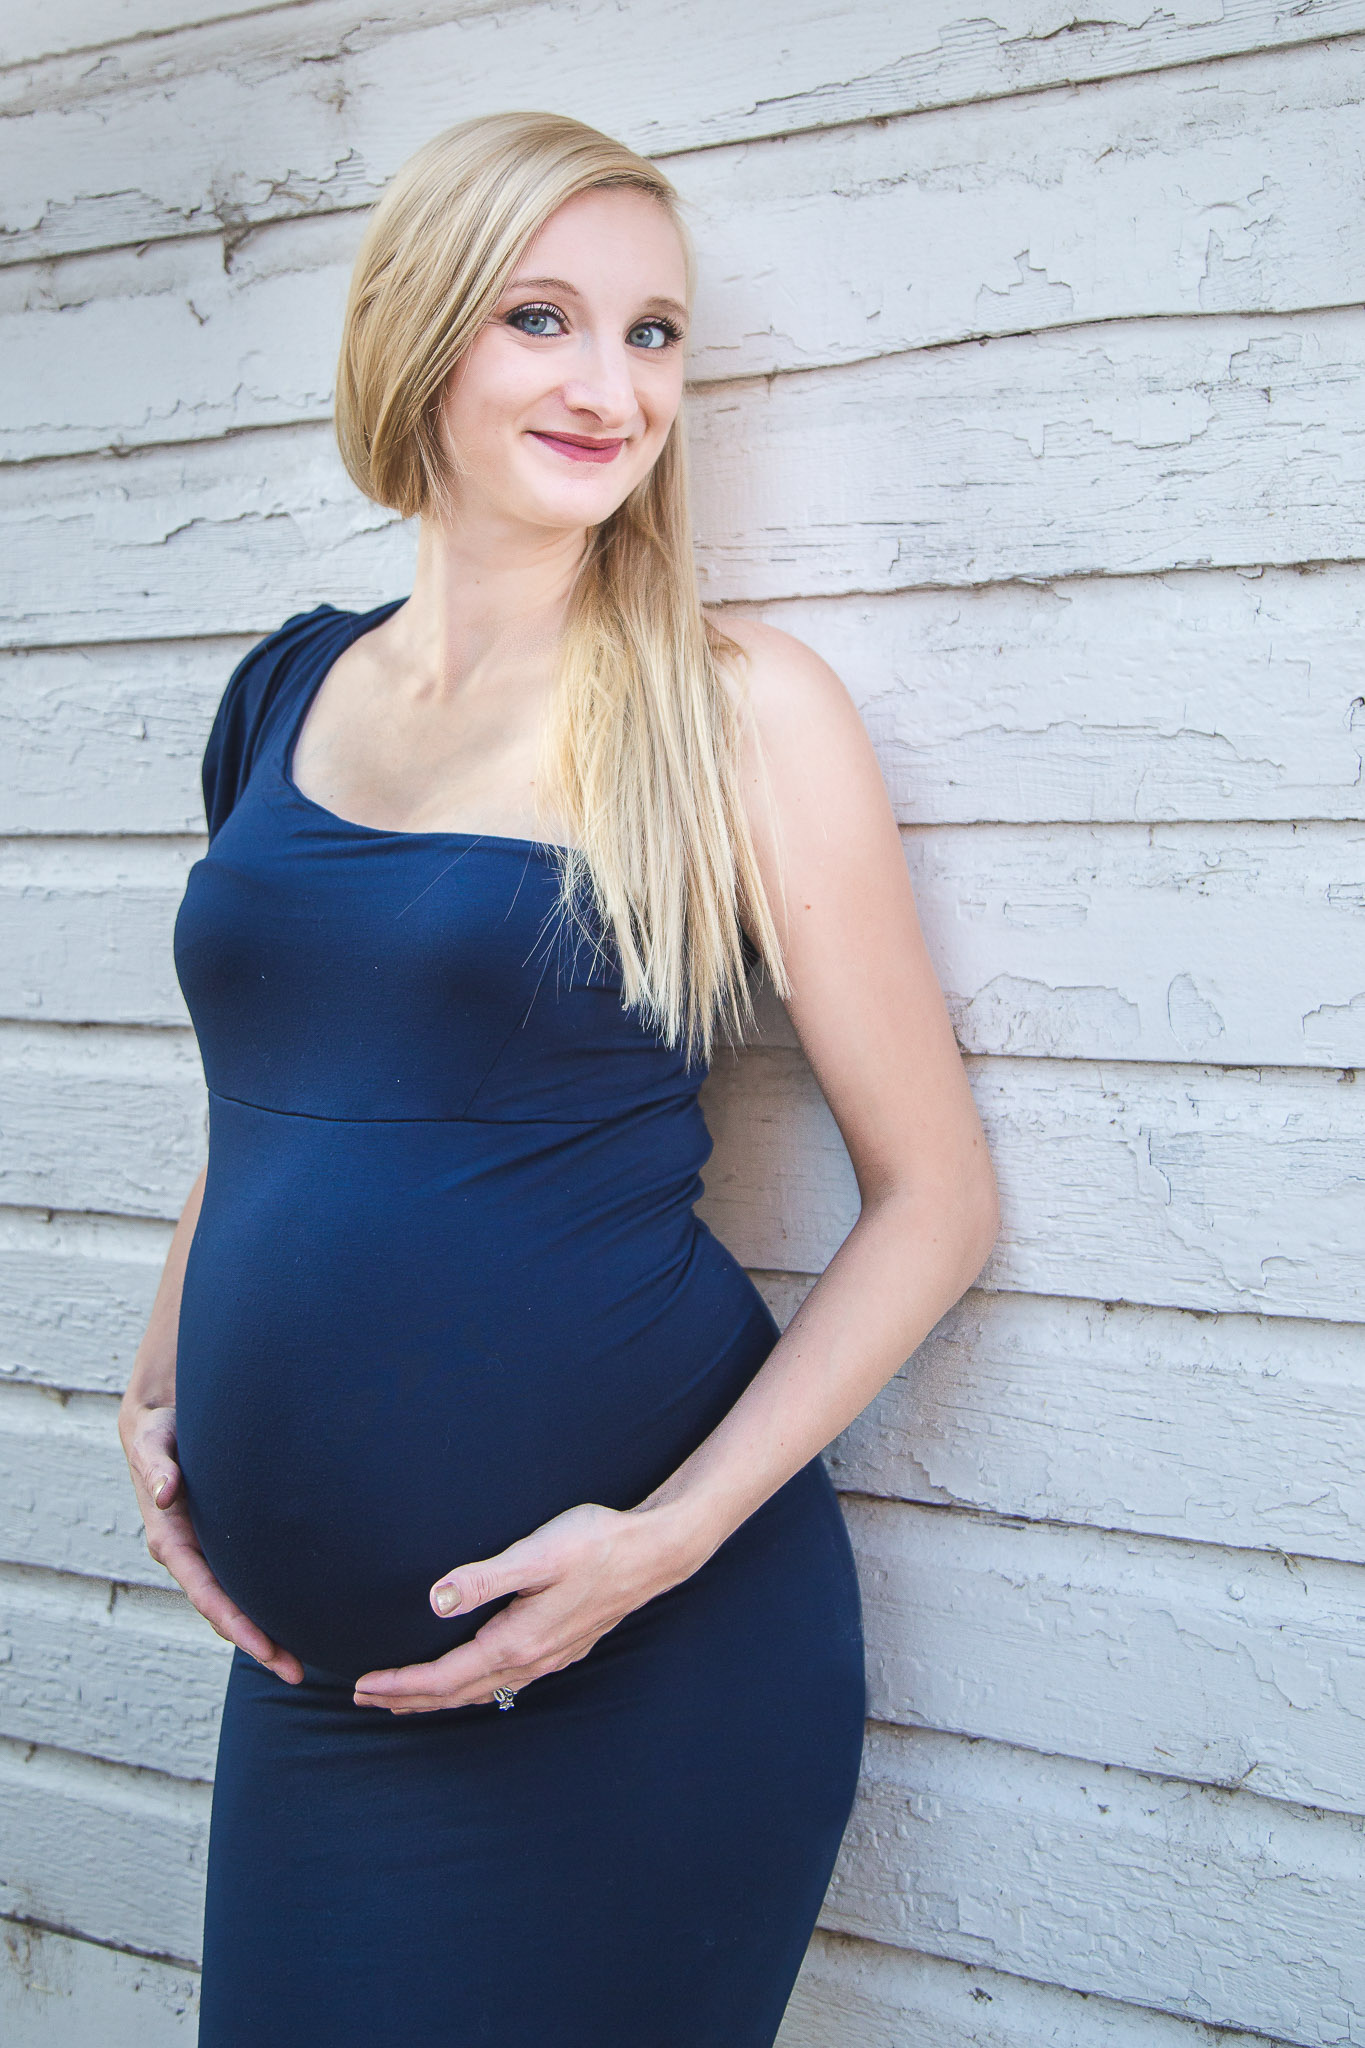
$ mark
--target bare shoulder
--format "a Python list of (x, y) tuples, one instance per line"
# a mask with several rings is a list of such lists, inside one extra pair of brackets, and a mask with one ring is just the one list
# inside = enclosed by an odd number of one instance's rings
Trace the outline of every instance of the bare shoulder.
[(849, 689), (828, 662), (797, 637), (758, 620), (723, 618), (722, 630), (738, 644), (747, 660), (721, 663), (727, 685), (742, 708), (742, 764), (749, 818), (760, 843), (773, 823), (785, 848), (784, 862), (800, 862), (803, 846), (808, 859), (827, 864), (831, 845), (838, 841), (864, 873), (869, 858), (899, 857), (895, 822), (877, 755)]
[(742, 664), (723, 662), (720, 670), (733, 697), (748, 708), (765, 748), (780, 750), (785, 742), (813, 739), (831, 730), (862, 731), (861, 720), (845, 683), (825, 659), (795, 635), (757, 619), (725, 616), (714, 621), (740, 648), (746, 658)]

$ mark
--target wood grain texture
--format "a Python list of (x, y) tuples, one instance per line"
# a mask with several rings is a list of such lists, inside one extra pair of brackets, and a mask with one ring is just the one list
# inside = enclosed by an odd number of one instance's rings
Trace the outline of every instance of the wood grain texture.
[[(1314, 571), (1198, 572), (783, 602), (738, 610), (760, 614), (816, 647), (843, 677), (875, 742), (890, 794), (903, 823), (1365, 819), (1365, 664), (1365, 567), (1348, 565)], [(203, 831), (199, 762), (213, 712), (232, 669), (254, 640), (315, 598), (303, 580), (252, 615), (253, 633), (210, 639), (0, 652), (0, 830), (10, 834), (183, 834)]]
[(4, 1917), (80, 1932), (93, 1940), (175, 1962), (197, 1963), (200, 1952), (203, 1878), (210, 1798), (209, 1787), (0, 1738), (0, 1905)]
[(652, 155), (777, 135), (1362, 32), (1361, 0), (1186, 0), (1162, 14), (1125, 0), (1102, 18), (1079, 18), (1060, 0), (1001, 0), (989, 20), (950, 0), (903, 10), (796, 0), (784, 10), (780, 38), (762, 10), (740, 15), (720, 0), (547, 0), (502, 8), (439, 0), (376, 16), (348, 0), (317, 0), (307, 8), (278, 10), (110, 49), (96, 66), (78, 55), (9, 73), (0, 107), (9, 136), (0, 245), (14, 261), (192, 233), (223, 233), (228, 249), (255, 223), (370, 203), (417, 142), (451, 122), (501, 104), (561, 106)]
[[(1004, 1226), (985, 1283), (1012, 1291), (1358, 1320), (1364, 1307), (1358, 1251), (1365, 1198), (1360, 1149), (1365, 1100), (1349, 1078), (1303, 1072), (1149, 1068), (995, 1058), (968, 1064), (1001, 1186)], [(698, 1211), (746, 1266), (806, 1273), (821, 1271), (857, 1219), (857, 1187), (838, 1129), (801, 1054), (774, 1048), (720, 1061), (702, 1095), (715, 1142)]]
[[(1119, 79), (1082, 95), (1050, 93), (994, 102), (675, 157), (669, 163), (699, 249), (699, 292), (688, 344), (689, 376), (698, 383), (817, 367), (990, 335), (1164, 315), (1295, 311), (1365, 298), (1365, 234), (1356, 139), (1365, 92), (1365, 38), (1252, 55), (1220, 66), (1215, 93), (1203, 68)], [(329, 416), (347, 281), (366, 216), (348, 212), (275, 223), (248, 237), (225, 269), (218, 241), (197, 236), (0, 270), (0, 347), (11, 369), (0, 396), (0, 457), (24, 459), (203, 437)]]
[(1365, 1997), (1365, 1958), (1340, 1936), (1365, 1918), (1365, 1824), (1358, 1819), (1290, 1809), (1269, 1800), (932, 1733), (877, 1729), (870, 1732), (863, 1786), (822, 1921), (836, 1931), (1086, 1991), (1315, 2048), (1343, 2048), (1359, 2030)]
[[(1354, 559), (1360, 550), (1355, 508), (1365, 471), (1365, 315), (1333, 313), (1072, 329), (929, 351), (775, 379), (704, 388), (693, 397), (689, 433), (695, 467), (699, 573), (708, 600), (777, 598), (1201, 567)], [(11, 646), (238, 631), (253, 617), (278, 624), (302, 589), (358, 610), (408, 586), (413, 536), (351, 486), (325, 428), (270, 429), (220, 442), (0, 469), (0, 531), (15, 595), (2, 638)], [(887, 462), (888, 432), (908, 459)]]
[(198, 1978), (194, 1970), (120, 1952), (19, 1922), (0, 1923), (0, 2034), (9, 2048), (142, 2048), (193, 2048), (197, 2030)]
[(827, 1933), (817, 1933), (802, 1969), (776, 2048), (828, 2048), (835, 2042), (853, 2048), (1259, 2048), (1268, 2037), (1208, 2027), (1199, 2022), (1027, 1980), (979, 1965), (963, 1964)]

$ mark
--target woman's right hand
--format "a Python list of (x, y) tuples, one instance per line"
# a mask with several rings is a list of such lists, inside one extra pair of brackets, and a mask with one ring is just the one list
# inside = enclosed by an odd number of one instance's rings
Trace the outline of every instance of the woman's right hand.
[(298, 1659), (275, 1643), (235, 1605), (213, 1576), (197, 1540), (184, 1497), (183, 1478), (178, 1464), (174, 1406), (125, 1405), (119, 1416), (120, 1435), (144, 1521), (148, 1548), (153, 1558), (167, 1570), (216, 1632), (289, 1684), (298, 1684), (305, 1674)]

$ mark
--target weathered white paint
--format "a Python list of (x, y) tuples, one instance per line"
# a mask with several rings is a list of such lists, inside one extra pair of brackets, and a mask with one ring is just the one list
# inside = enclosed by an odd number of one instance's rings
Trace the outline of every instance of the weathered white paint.
[[(831, 1468), (845, 1492), (978, 1509), (994, 1514), (1365, 1563), (1365, 1326), (1133, 1307), (1015, 1294), (976, 1293), (949, 1315), (877, 1401), (830, 1449)], [(0, 1386), (0, 1557), (162, 1587), (166, 1577), (148, 1556), (115, 1436), (115, 1396), (12, 1381)], [(120, 1306), (84, 1316), (83, 1346), (48, 1347), (8, 1361), (27, 1376), (95, 1387), (121, 1385), (147, 1309), (112, 1280), (106, 1294)], [(46, 1250), (36, 1228), (8, 1272), (11, 1299), (28, 1290), (31, 1326), (51, 1325), (72, 1297), (99, 1301), (99, 1281), (79, 1269), (82, 1254)], [(811, 1282), (805, 1278), (759, 1273), (763, 1290), (784, 1325)], [(114, 1271), (144, 1273), (147, 1296), (156, 1270), (151, 1263)], [(70, 1222), (44, 1226), (49, 1238), (65, 1236)]]
[(347, 0), (316, 0), (306, 9), (276, 9), (170, 38), (114, 46), (97, 66), (78, 56), (13, 74), (0, 109), (15, 124), (14, 158), (0, 223), (10, 261), (221, 229), (227, 247), (256, 222), (370, 203), (420, 135), (495, 105), (561, 106), (655, 154), (873, 118), (1365, 31), (1361, 0), (1186, 0), (1154, 16), (1141, 0), (1118, 0), (1105, 19), (1079, 20), (1062, 0), (1002, 0), (988, 20), (952, 0), (931, 0), (913, 11), (791, 0), (777, 37), (763, 11), (739, 15), (722, 0), (542, 0), (502, 11), (438, 0), (377, 16)]
[(863, 1788), (826, 1907), (825, 1924), (838, 1931), (1089, 1991), (1318, 2048), (1342, 2048), (1358, 2036), (1365, 2008), (1365, 1952), (1342, 1936), (1365, 1916), (1365, 1822), (1232, 1793), (931, 1732), (872, 1729)]
[[(1212, 106), (1204, 71), (1122, 78), (1080, 100), (1057, 92), (958, 107), (883, 124), (812, 131), (784, 142), (705, 150), (669, 161), (699, 246), (703, 276), (689, 343), (690, 376), (701, 382), (848, 362), (985, 335), (1166, 314), (1277, 312), (1354, 302), (1365, 295), (1365, 222), (1357, 195), (1359, 106), (1365, 94), (1365, 39), (1246, 56), (1222, 67)], [(0, 451), (14, 459), (171, 441), (328, 416), (345, 288), (365, 216), (353, 213), (279, 222), (250, 236), (224, 268), (219, 242), (203, 236), (0, 270), (0, 345), (12, 372), (0, 397)]]
[(967, 1965), (821, 1932), (807, 1955), (777, 2048), (830, 2048), (833, 2043), (859, 2048), (1255, 2048), (1268, 2037), (1215, 2028), (1136, 2006), (1027, 1981), (978, 1964)]
[(1304, 1805), (1365, 1814), (1365, 1568), (960, 1514), (957, 1510), (857, 1501), (848, 1504), (867, 1608), (870, 1706), (874, 1719), (988, 1737), (1023, 1747), (1254, 1792)]
[(197, 2027), (198, 1977), (191, 1969), (131, 1955), (22, 1923), (0, 1922), (0, 2038), (11, 2048), (193, 2048)]
[[(1000, 1058), (970, 1062), (973, 1088), (993, 1146), (1004, 1197), (1004, 1229), (987, 1277), (996, 1288), (1362, 1320), (1360, 1161), (1365, 1098), (1347, 1077), (1313, 1071), (1188, 1069)], [(0, 1117), (14, 1138), (12, 1156), (0, 1157), (0, 1198), (8, 1202), (166, 1218), (178, 1213), (205, 1155), (205, 1096), (189, 1032), (0, 1024)], [(716, 1143), (699, 1212), (747, 1264), (804, 1273), (820, 1270), (857, 1219), (857, 1191), (842, 1139), (801, 1053), (772, 1047), (719, 1058), (703, 1097)]]
[[(998, 1520), (954, 1510), (852, 1501), (848, 1508), (864, 1586), (872, 1717), (1211, 1784), (1248, 1788), (1272, 1798), (1351, 1813), (1365, 1812), (1365, 1784), (1359, 1766), (1365, 1703), (1365, 1571), (1355, 1566)], [(211, 1777), (227, 1649), (176, 1592), (113, 1588), (98, 1580), (0, 1565), (0, 1734), (192, 1778)]]
[[(1365, 568), (1350, 563), (1314, 571), (1203, 572), (806, 600), (745, 607), (813, 644), (844, 677), (875, 740), (894, 803), (905, 823), (1365, 819)], [(213, 710), (232, 669), (253, 641), (312, 598), (299, 584), (251, 610), (255, 633), (219, 639), (0, 652), (0, 826), (6, 833), (179, 834), (203, 831), (199, 760)], [(404, 593), (400, 578), (378, 590), (347, 592), (336, 600), (352, 607)]]
[[(1189, 825), (1154, 828), (945, 828), (908, 833), (905, 850), (930, 945), (964, 1051), (1044, 1057), (1347, 1067), (1365, 1063), (1365, 825), (1248, 825), (1223, 829)], [(0, 840), (0, 1016), (38, 1021), (188, 1024), (172, 958), (172, 928), (189, 866), (203, 851), (202, 840)], [(796, 1043), (783, 1009), (769, 997), (763, 1013), (778, 1042)]]
[[(0, 67), (34, 62), (75, 51), (100, 49), (144, 35), (161, 35), (171, 30), (259, 11), (272, 0), (198, 0), (121, 0), (48, 0), (43, 10), (14, 9), (0, 23)], [(292, 0), (275, 0), (275, 4), (292, 4)]]
[(170, 1239), (170, 1225), (159, 1221), (0, 1208), (0, 1378), (60, 1389), (70, 1386), (121, 1394), (149, 1314)]
[(114, 1587), (97, 1580), (0, 1566), (0, 1735), (121, 1764), (154, 1769), (187, 1780), (211, 1780), (230, 1649), (175, 1589), (163, 1592)]
[[(1360, 1320), (1365, 1307), (1360, 1256), (1364, 1096), (1351, 1077), (1294, 1070), (1265, 1072), (997, 1058), (967, 1063), (1001, 1183), (1003, 1226), (986, 1284), (1029, 1292)], [(747, 1265), (806, 1273), (822, 1270), (857, 1218), (858, 1189), (837, 1127), (801, 1054), (775, 1048), (719, 1059), (703, 1095), (715, 1143), (698, 1212)]]
[[(980, 1508), (994, 1513), (1365, 1563), (1365, 1326), (1227, 1314), (1221, 1316), (1021, 1294), (972, 1292), (944, 1321), (828, 1455), (837, 1481), (845, 1491)], [(768, 1273), (759, 1277), (774, 1312), (784, 1324), (810, 1283)]]
[[(213, 1728), (225, 1652), (150, 1562), (120, 1472), (112, 1418), (176, 1211), (204, 1154), (203, 1090), (168, 962), (169, 917), (201, 838), (198, 757), (223, 682), (251, 639), (325, 596), (356, 609), (406, 589), (413, 537), (348, 490), (325, 426), (340, 294), (364, 205), (421, 133), (489, 104), (564, 104), (665, 155), (694, 211), (705, 275), (694, 354), (698, 526), (709, 591), (809, 638), (847, 678), (877, 746), (1004, 1181), (1008, 1227), (989, 1274), (832, 1451), (867, 1585), (874, 1712), (867, 1782), (828, 1918), (793, 2007), (788, 2048), (1203, 2048), (1271, 2038), (1317, 2048), (1363, 2032), (1359, 1620), (1365, 1463), (1359, 1059), (1364, 567), (1359, 560), (1361, 321), (1364, 258), (1355, 131), (1365, 74), (1365, 0), (1181, 0), (1080, 21), (1062, 0), (1005, 0), (988, 21), (940, 0), (910, 10), (805, 0), (775, 16), (677, 0), (408, 0), (378, 18), (343, 0), (240, 11), (236, 0), (58, 0), (44, 20), (0, 29), (0, 133), (11, 141), (0, 232), (1, 447), (45, 459), (0, 471), (0, 524), (14, 596), (0, 661), (0, 1210), (0, 1915), (0, 2030), (25, 2048), (187, 2041)], [(755, 1048), (707, 1088), (716, 1141), (705, 1209), (786, 1317), (857, 1211), (847, 1159), (783, 1017), (769, 1007)]]
[[(873, 1728), (864, 1785), (823, 1920), (837, 1931), (1199, 2019), (1220, 2010), (1225, 2023), (1311, 2048), (1338, 2048), (1359, 2025), (1365, 1962), (1340, 1948), (1339, 1929), (1358, 1923), (1365, 1880), (1365, 1822), (1258, 1798), (933, 1732)], [(82, 1929), (118, 1945), (193, 1962), (207, 1810), (206, 1787), (0, 1740), (0, 1894), (9, 1912)], [(138, 1871), (139, 1886), (118, 1888), (118, 1869)]]
[[(1132, 324), (1028, 334), (760, 381), (702, 387), (690, 401), (700, 573), (709, 600), (751, 600), (947, 584), (1357, 557), (1357, 507), (1365, 470), (1365, 322), (1353, 311)], [(348, 483), (328, 430), (304, 425), (209, 443), (0, 469), (0, 534), (16, 583), (6, 645), (241, 630), (244, 610), (278, 622), (302, 590), (355, 606), (407, 587), (413, 536)], [(888, 462), (886, 419), (914, 421), (913, 435)]]

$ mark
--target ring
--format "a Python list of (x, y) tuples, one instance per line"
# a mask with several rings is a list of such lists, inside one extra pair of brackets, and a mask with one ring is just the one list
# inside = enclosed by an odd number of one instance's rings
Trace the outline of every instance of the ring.
[(516, 1694), (514, 1690), (506, 1687), (497, 1687), (494, 1692), (493, 1697), (497, 1704), (500, 1712), (504, 1712), (513, 1708), (516, 1700)]

